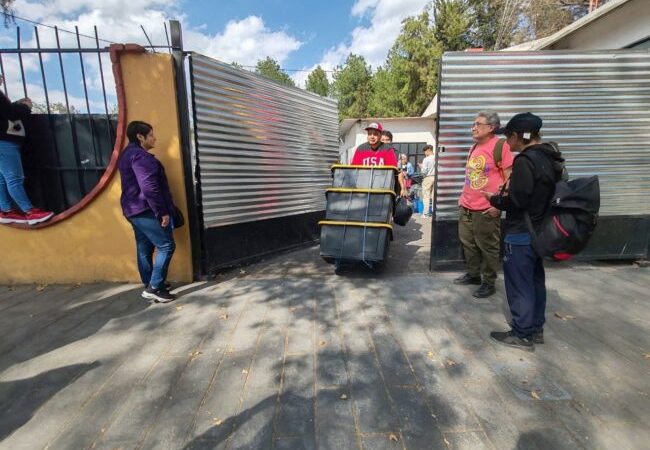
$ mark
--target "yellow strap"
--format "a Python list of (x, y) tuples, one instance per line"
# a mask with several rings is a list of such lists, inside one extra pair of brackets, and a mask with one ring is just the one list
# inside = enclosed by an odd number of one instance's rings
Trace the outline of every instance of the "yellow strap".
[(324, 221), (319, 221), (318, 225), (320, 226), (324, 225), (343, 226), (367, 227), (370, 228), (384, 228), (388, 229), (392, 231), (393, 229), (392, 225), (383, 223), (367, 222), (368, 223), (362, 222), (350, 222), (338, 221), (322, 220)]
[(335, 164), (331, 166), (331, 170), (342, 168), (345, 169), (360, 169), (391, 170), (398, 172), (397, 167), (393, 166), (379, 165), (375, 166), (357, 165)]
[(390, 194), (396, 197), (396, 193), (394, 191), (385, 189), (373, 189), (351, 188), (328, 188), (325, 192), (348, 193), (383, 194)]

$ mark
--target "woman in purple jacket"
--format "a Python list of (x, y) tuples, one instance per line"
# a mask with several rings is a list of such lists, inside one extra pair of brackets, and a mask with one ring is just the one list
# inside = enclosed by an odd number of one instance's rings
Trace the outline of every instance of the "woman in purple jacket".
[[(138, 268), (141, 279), (146, 287), (142, 294), (143, 298), (162, 303), (173, 301), (176, 297), (169, 292), (169, 285), (166, 280), (169, 265), (175, 249), (172, 218), (176, 209), (171, 194), (163, 166), (149, 151), (154, 148), (156, 141), (152, 126), (142, 121), (134, 121), (128, 124), (126, 133), (129, 143), (122, 153), (118, 165), (122, 185), (121, 204), (123, 213), (134, 229), (136, 243)], [(154, 248), (157, 256), (153, 260)]]

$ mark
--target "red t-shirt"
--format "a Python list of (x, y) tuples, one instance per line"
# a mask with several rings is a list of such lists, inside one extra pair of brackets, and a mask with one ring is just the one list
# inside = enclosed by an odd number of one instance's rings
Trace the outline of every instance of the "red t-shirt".
[(384, 144), (381, 145), (374, 151), (368, 143), (364, 143), (357, 148), (353, 157), (352, 164), (355, 165), (378, 166), (393, 166), (397, 167), (398, 163), (394, 149)]
[(499, 138), (495, 136), (491, 139), (482, 145), (477, 145), (468, 157), (466, 165), (466, 173), (463, 191), (459, 201), (460, 205), (472, 210), (482, 211), (490, 207), (488, 200), (484, 197), (481, 191), (486, 191), (496, 193), (501, 185), (506, 181), (502, 179), (501, 171), (512, 167), (514, 159), (513, 155), (508, 144), (504, 142), (500, 164), (496, 167), (493, 156), (495, 146)]

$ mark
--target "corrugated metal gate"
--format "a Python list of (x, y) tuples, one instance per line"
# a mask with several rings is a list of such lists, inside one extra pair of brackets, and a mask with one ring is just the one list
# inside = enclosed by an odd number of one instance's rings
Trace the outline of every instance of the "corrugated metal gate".
[(530, 111), (544, 118), (543, 139), (558, 142), (567, 162), (570, 175), (576, 177), (597, 174), (601, 183), (601, 220), (596, 235), (582, 256), (586, 258), (626, 258), (647, 257), (650, 208), (650, 94), (650, 51), (616, 51), (588, 52), (549, 51), (545, 52), (449, 53), (443, 56), (441, 74), (435, 216), (432, 244), (432, 267), (441, 267), (462, 260), (457, 234), (458, 199), (462, 190), (467, 153), (472, 144), (470, 127), (478, 111), (484, 109), (497, 111), (504, 125), (515, 113)]
[(317, 239), (317, 223), (325, 208), (325, 190), (331, 183), (330, 165), (338, 160), (338, 110), (335, 102), (300, 89), (283, 86), (266, 78), (198, 54), (190, 54), (190, 71), (194, 122), (197, 189), (203, 226), (203, 264), (206, 273), (253, 258)]

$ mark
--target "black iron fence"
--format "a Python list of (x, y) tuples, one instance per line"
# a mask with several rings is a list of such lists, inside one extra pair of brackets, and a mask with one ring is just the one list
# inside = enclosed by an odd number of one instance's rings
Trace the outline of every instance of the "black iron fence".
[(56, 26), (45, 40), (54, 46), (44, 46), (37, 26), (29, 36), (30, 48), (23, 47), (23, 35), (20, 27), (16, 27), (16, 47), (0, 49), (0, 70), (4, 77), (3, 91), (12, 101), (28, 96), (34, 103), (33, 114), (24, 122), (27, 135), (22, 153), (26, 179), (25, 185), (32, 200), (37, 206), (58, 212), (62, 212), (75, 204), (95, 187), (106, 168), (115, 142), (117, 111), (114, 82), (110, 68), (109, 49), (102, 45), (95, 26), (94, 36), (82, 35), (76, 27), (71, 39), (62, 42), (62, 33)]

